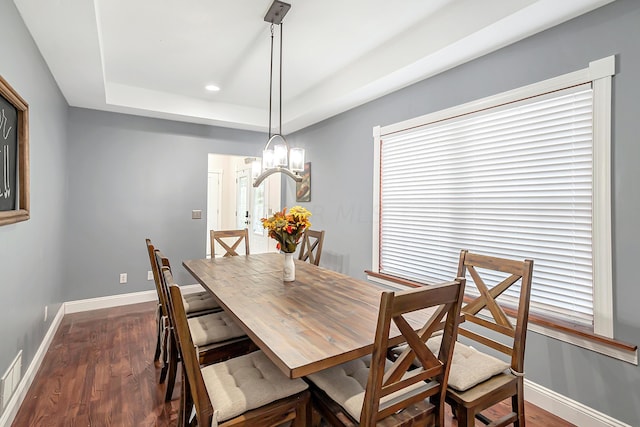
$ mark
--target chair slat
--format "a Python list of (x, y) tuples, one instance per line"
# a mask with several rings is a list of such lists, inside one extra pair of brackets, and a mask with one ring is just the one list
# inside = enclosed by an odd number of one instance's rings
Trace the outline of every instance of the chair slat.
[(468, 268), (468, 270), (472, 277), (477, 288), (480, 292), (484, 299), (485, 304), (487, 308), (491, 313), (495, 320), (497, 324), (507, 327), (513, 327), (501, 307), (499, 306), (491, 295), (486, 285), (473, 266), (472, 266)]
[(415, 369), (406, 373), (403, 379), (388, 385), (384, 385), (381, 389), (381, 397), (383, 397), (396, 392), (417, 383), (429, 381), (432, 378), (442, 373), (443, 368), (442, 365), (437, 365), (430, 369), (426, 370)]
[(461, 335), (471, 339), (493, 349), (501, 352), (511, 357), (513, 353), (513, 348), (479, 334), (476, 333), (465, 328), (459, 327), (459, 335)]
[[(236, 256), (240, 255), (236, 250), (243, 241), (245, 245), (245, 255), (250, 255), (249, 242), (248, 229), (233, 230), (210, 230), (210, 235), (211, 257), (215, 257), (216, 242), (225, 250), (223, 257)], [(236, 239), (230, 241), (227, 239)]]
[(298, 260), (306, 261), (317, 266), (319, 265), (322, 253), (323, 243), (325, 232), (324, 230), (316, 230), (306, 229), (301, 239), (300, 250)]
[(511, 338), (515, 338), (515, 328), (511, 327), (506, 327), (502, 326), (478, 316), (467, 313), (464, 316), (466, 322), (474, 323), (494, 331), (502, 334)]
[[(490, 296), (495, 300), (499, 296), (517, 281), (521, 279), (521, 276), (517, 275), (511, 275), (488, 291)], [(463, 306), (463, 312), (468, 313), (477, 313), (485, 307), (484, 299), (481, 297), (479, 297)]]
[(526, 268), (521, 261), (514, 260), (468, 252), (465, 257), (464, 264), (466, 267), (473, 266), (480, 268), (507, 273), (516, 274), (520, 276), (526, 275)]

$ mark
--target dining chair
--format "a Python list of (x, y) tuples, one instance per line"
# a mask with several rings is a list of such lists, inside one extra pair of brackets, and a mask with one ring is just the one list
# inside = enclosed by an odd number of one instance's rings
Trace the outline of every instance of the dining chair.
[[(504, 426), (512, 424), (517, 427), (525, 427), (524, 402), (524, 359), (533, 266), (533, 260), (518, 261), (472, 253), (466, 250), (461, 250), (457, 274), (464, 278), (468, 273), (472, 280), (466, 282), (475, 284), (476, 297), (465, 303), (461, 310), (465, 320), (459, 327), (459, 338), (464, 337), (465, 344), (456, 342), (446, 398), (460, 426), (473, 426), (476, 418), (493, 426)], [(508, 398), (511, 398), (511, 412), (493, 422), (480, 412)], [(481, 350), (488, 349), (506, 354), (511, 359), (509, 364), (474, 348), (479, 346)], [(466, 327), (467, 323), (472, 324), (473, 328)], [(466, 290), (474, 289), (468, 285)]]
[(299, 256), (299, 260), (306, 261), (308, 260), (311, 264), (318, 266), (320, 262), (325, 231), (323, 230), (319, 231), (308, 229), (306, 229), (301, 240)]
[[(199, 362), (203, 364), (217, 362), (241, 354), (256, 350), (257, 346), (248, 338), (244, 332), (231, 318), (225, 311), (217, 311), (198, 316), (188, 317), (187, 323), (194, 342), (198, 347), (198, 354)], [(166, 302), (169, 322), (169, 328), (166, 363), (167, 367), (165, 401), (171, 400), (176, 379), (180, 357), (175, 330), (175, 318), (171, 308), (171, 296), (168, 289), (169, 283), (174, 283), (169, 261), (157, 248), (155, 254), (161, 279), (162, 287)], [(181, 292), (181, 304), (184, 310), (185, 302)]]
[(172, 311), (174, 312), (177, 339), (182, 359), (183, 384), (179, 417), (179, 425), (187, 425), (193, 408), (195, 411), (195, 421), (199, 427), (217, 426), (222, 427), (232, 426), (241, 427), (277, 426), (290, 421), (293, 427), (309, 426), (310, 414), (309, 406), (310, 396), (307, 385), (303, 379), (290, 379), (275, 366), (262, 351), (256, 351), (217, 363), (203, 366), (198, 362), (197, 347), (183, 307), (180, 288), (173, 283), (169, 271), (165, 270), (170, 291)]
[[(146, 245), (158, 298), (158, 302), (156, 319), (157, 323), (157, 334), (156, 347), (154, 357), (154, 362), (160, 361), (161, 356), (166, 356), (166, 349), (168, 330), (169, 326), (168, 321), (168, 309), (163, 290), (157, 262), (154, 255), (155, 248), (150, 239), (146, 237), (145, 241)], [(221, 310), (219, 304), (211, 294), (204, 290), (200, 292), (190, 293), (184, 295), (185, 305), (186, 311), (188, 316), (193, 316)], [(164, 382), (164, 377), (166, 373), (165, 363), (163, 363), (163, 370), (161, 376), (161, 383)]]
[(226, 257), (239, 255), (240, 254), (236, 251), (238, 247), (244, 240), (245, 246), (245, 255), (250, 255), (248, 229), (233, 230), (210, 230), (210, 235), (211, 257), (215, 257), (216, 242), (220, 245), (225, 252), (223, 256)]
[[(445, 396), (451, 358), (456, 337), (465, 279), (461, 278), (448, 283), (395, 292), (387, 291), (382, 292), (373, 349), (370, 355), (306, 376), (312, 383), (312, 405), (326, 422), (334, 426), (354, 426), (371, 427), (376, 425), (391, 426), (444, 426), (444, 412)], [(402, 340), (408, 344), (400, 356), (392, 362), (386, 358), (387, 350), (398, 340), (389, 340), (392, 325), (400, 331)], [(415, 331), (405, 318), (405, 314), (428, 308), (430, 314), (421, 328)], [(431, 353), (425, 342), (438, 331), (443, 331), (437, 354)], [(413, 370), (412, 362), (417, 359), (421, 365)]]

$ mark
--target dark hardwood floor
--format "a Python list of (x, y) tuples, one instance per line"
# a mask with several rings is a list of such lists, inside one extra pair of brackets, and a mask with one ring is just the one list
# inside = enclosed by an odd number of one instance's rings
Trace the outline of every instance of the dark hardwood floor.
[[(174, 390), (173, 400), (167, 403), (163, 402), (164, 386), (158, 385), (159, 369), (152, 361), (155, 348), (155, 319), (153, 302), (75, 314), (65, 316), (59, 328), (29, 391), (12, 425), (16, 427), (35, 426), (122, 426), (126, 427), (151, 426), (175, 426), (179, 403), (179, 384)], [(555, 416), (527, 403), (527, 423), (528, 427), (573, 426)], [(448, 414), (445, 426), (457, 426), (456, 421)], [(506, 405), (497, 407), (495, 413), (506, 413)]]

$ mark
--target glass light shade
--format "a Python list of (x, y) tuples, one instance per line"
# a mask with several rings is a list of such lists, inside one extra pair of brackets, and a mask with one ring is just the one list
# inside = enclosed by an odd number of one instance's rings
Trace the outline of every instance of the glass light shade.
[(274, 165), (277, 166), (283, 167), (287, 167), (288, 161), (287, 157), (288, 157), (287, 149), (286, 145), (282, 144), (281, 144), (274, 146)]
[(265, 170), (273, 168), (275, 164), (275, 155), (274, 150), (268, 149), (264, 150), (263, 151), (262, 162), (262, 166), (263, 170)]
[(291, 148), (289, 153), (290, 157), (290, 170), (294, 172), (303, 172), (304, 170), (305, 154), (305, 150), (301, 148)]
[(260, 160), (256, 159), (251, 163), (251, 167), (252, 179), (254, 179), (254, 180), (260, 175), (261, 171), (261, 164)]

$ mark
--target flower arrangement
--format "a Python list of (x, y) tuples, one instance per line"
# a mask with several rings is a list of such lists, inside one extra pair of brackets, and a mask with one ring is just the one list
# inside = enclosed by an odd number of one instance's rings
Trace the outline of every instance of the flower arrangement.
[(306, 209), (299, 206), (293, 206), (287, 214), (287, 208), (284, 208), (281, 212), (277, 212), (270, 217), (261, 219), (263, 227), (269, 230), (269, 236), (278, 242), (277, 249), (287, 253), (294, 253), (298, 243), (305, 229), (309, 228), (311, 224), (308, 219), (312, 214)]

